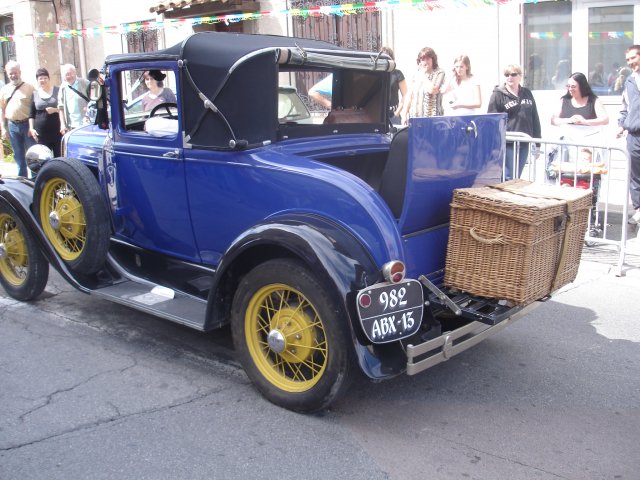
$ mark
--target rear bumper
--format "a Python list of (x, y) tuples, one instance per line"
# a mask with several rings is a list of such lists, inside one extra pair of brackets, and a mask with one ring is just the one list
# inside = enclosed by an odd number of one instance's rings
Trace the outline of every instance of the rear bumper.
[(538, 307), (542, 302), (536, 301), (520, 309), (512, 315), (505, 318), (492, 326), (479, 321), (473, 321), (455, 330), (446, 332), (435, 338), (416, 345), (409, 344), (406, 348), (407, 360), (406, 371), (407, 375), (414, 375), (445, 361), (488, 338)]

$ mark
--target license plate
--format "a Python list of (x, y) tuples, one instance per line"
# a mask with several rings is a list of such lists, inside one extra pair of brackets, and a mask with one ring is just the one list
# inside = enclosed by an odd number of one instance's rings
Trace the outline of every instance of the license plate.
[(357, 296), (357, 305), (358, 313), (363, 330), (372, 343), (386, 343), (410, 336), (416, 332), (421, 325), (424, 303), (422, 286), (417, 280), (407, 280), (401, 283), (395, 284), (383, 283), (374, 285), (360, 291)]

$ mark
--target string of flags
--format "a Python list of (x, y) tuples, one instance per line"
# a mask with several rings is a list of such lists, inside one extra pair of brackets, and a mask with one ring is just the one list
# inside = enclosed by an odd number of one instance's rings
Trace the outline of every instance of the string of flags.
[[(629, 41), (633, 41), (633, 31), (605, 31), (603, 32), (589, 32), (588, 35), (589, 39), (625, 39)], [(536, 39), (545, 40), (549, 39), (572, 38), (572, 32), (530, 32), (528, 36), (532, 39)]]
[(0, 36), (0, 42), (12, 42), (19, 38), (54, 39), (80, 37), (95, 37), (107, 34), (116, 34), (120, 35), (143, 30), (158, 30), (207, 24), (223, 23), (227, 24), (277, 16), (304, 17), (311, 17), (335, 15), (339, 16), (350, 15), (366, 12), (374, 12), (385, 11), (397, 8), (416, 8), (429, 11), (453, 7), (474, 7), (506, 4), (515, 1), (526, 3), (537, 3), (538, 0), (379, 0), (381, 1), (367, 1), (360, 3), (341, 4), (277, 10), (209, 16), (175, 19), (165, 19), (161, 21), (147, 21), (127, 23), (116, 25), (91, 27), (79, 29), (69, 29), (46, 32), (38, 32), (18, 33), (7, 36)]

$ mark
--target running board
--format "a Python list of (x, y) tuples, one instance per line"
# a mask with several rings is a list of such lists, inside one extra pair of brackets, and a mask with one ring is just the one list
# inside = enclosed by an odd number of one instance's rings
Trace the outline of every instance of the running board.
[(155, 286), (130, 280), (120, 282), (92, 290), (89, 293), (152, 315), (166, 319), (204, 332), (207, 301), (193, 297), (162, 286)]

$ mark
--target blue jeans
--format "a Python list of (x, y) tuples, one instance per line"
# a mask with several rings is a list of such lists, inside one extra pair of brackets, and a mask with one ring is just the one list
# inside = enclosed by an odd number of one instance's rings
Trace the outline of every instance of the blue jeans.
[(636, 133), (634, 134), (628, 133), (627, 138), (627, 147), (630, 158), (630, 195), (634, 209), (640, 209), (640, 134)]
[(504, 173), (504, 181), (516, 178), (520, 178), (528, 158), (529, 150), (529, 142), (517, 142), (518, 146), (518, 156), (517, 160), (518, 164), (518, 169), (517, 176), (513, 177), (514, 168), (516, 160), (514, 157), (514, 142), (507, 142), (506, 147), (506, 155)]
[(27, 149), (34, 145), (35, 141), (28, 135), (29, 126), (28, 122), (16, 123), (8, 120), (8, 129), (10, 142), (13, 150), (14, 158), (18, 166), (18, 175), (26, 178), (28, 174), (25, 156)]

